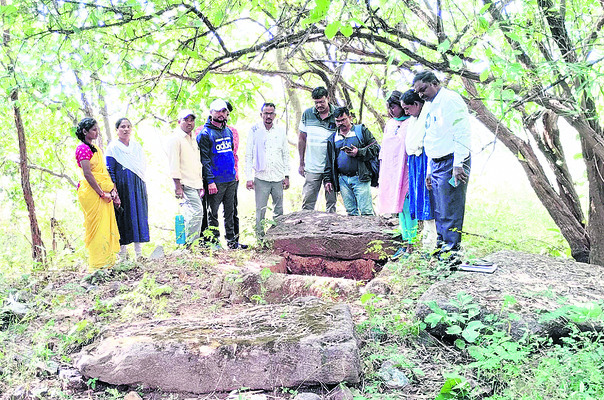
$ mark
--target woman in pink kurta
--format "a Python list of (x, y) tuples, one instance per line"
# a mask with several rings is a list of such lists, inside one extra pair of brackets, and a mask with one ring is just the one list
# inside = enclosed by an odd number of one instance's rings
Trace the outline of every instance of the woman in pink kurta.
[(417, 232), (417, 222), (410, 217), (408, 200), (407, 196), (409, 187), (409, 181), (407, 155), (405, 147), (405, 139), (408, 122), (408, 118), (401, 107), (400, 99), (403, 94), (398, 91), (394, 91), (388, 100), (388, 108), (391, 118), (386, 125), (379, 156), (380, 162), (380, 167), (378, 201), (378, 210), (380, 214), (398, 213), (401, 226), (402, 239), (408, 246), (401, 247), (392, 258), (397, 258), (411, 250), (411, 243)]

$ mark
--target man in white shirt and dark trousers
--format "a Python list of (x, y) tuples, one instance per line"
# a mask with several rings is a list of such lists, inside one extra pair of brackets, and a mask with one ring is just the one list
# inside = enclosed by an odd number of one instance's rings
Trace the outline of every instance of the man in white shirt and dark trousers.
[(440, 258), (453, 264), (461, 262), (456, 252), (460, 250), (461, 234), (464, 218), (466, 194), (471, 162), (470, 151), (470, 124), (467, 106), (460, 95), (448, 89), (442, 87), (440, 82), (433, 72), (425, 71), (416, 75), (413, 81), (414, 90), (425, 101), (431, 103), (424, 106), (428, 108), (425, 125), (424, 149), (429, 161), (426, 186), (433, 191), (434, 199), (434, 210), (437, 232), (438, 247)]
[(265, 235), (262, 221), (264, 220), (269, 196), (272, 196), (274, 218), (283, 214), (283, 191), (289, 188), (289, 152), (286, 131), (281, 127), (274, 125), (276, 106), (272, 103), (263, 103), (260, 114), (262, 121), (255, 124), (251, 129), (247, 138), (246, 157), (246, 173), (247, 179), (246, 186), (247, 190), (255, 190), (256, 214), (256, 223), (255, 230), (257, 239), (261, 241)]

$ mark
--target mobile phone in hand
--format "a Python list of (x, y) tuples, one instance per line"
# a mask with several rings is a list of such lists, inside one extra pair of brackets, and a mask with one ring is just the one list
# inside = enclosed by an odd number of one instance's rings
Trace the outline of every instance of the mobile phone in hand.
[[(452, 176), (450, 180), (448, 182), (451, 186), (456, 187), (458, 186), (455, 181), (455, 176)], [(469, 178), (470, 170), (466, 165), (465, 165), (463, 165), (463, 168), (466, 174)]]
[(342, 150), (346, 152), (352, 151), (352, 148), (348, 146), (342, 146), (341, 149)]

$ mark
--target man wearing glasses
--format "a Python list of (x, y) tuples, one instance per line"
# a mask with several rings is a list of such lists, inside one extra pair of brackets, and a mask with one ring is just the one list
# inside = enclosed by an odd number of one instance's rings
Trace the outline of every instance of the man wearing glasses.
[(429, 102), (425, 125), (424, 149), (429, 161), (426, 187), (434, 193), (434, 210), (437, 233), (437, 246), (440, 254), (440, 258), (453, 264), (461, 262), (457, 253), (460, 249), (461, 235), (464, 217), (467, 186), (470, 172), (471, 159), (470, 154), (470, 124), (467, 106), (460, 95), (448, 89), (442, 87), (440, 82), (433, 72), (425, 71), (416, 75), (413, 81), (414, 90), (425, 102)]
[(251, 129), (247, 138), (246, 157), (246, 174), (247, 178), (246, 189), (255, 191), (256, 215), (256, 223), (255, 230), (257, 239), (261, 241), (264, 237), (263, 221), (265, 217), (269, 195), (272, 197), (273, 207), (273, 217), (283, 215), (283, 191), (289, 188), (289, 154), (287, 136), (284, 128), (274, 125), (276, 106), (272, 103), (263, 103), (260, 114), (262, 121), (255, 124)]

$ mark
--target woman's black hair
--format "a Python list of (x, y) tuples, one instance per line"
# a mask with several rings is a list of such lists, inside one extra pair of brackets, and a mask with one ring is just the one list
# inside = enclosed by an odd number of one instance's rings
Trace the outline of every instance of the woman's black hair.
[(403, 103), (407, 105), (412, 105), (416, 102), (417, 102), (423, 105), (424, 101), (413, 89), (411, 89), (402, 94), (401, 99), (401, 103)]
[(400, 106), (401, 105), (400, 102), (402, 94), (400, 91), (396, 90), (394, 90), (391, 94), (387, 100), (388, 106), (393, 103), (398, 105)]
[(98, 123), (95, 119), (87, 117), (83, 119), (79, 122), (75, 133), (77, 137), (80, 141), (88, 146), (93, 153), (98, 152), (95, 146), (85, 141), (86, 132), (88, 131)]
[(115, 125), (116, 129), (118, 129), (121, 124), (124, 120), (129, 120), (127, 121), (131, 122), (128, 118), (124, 117), (118, 119)]

